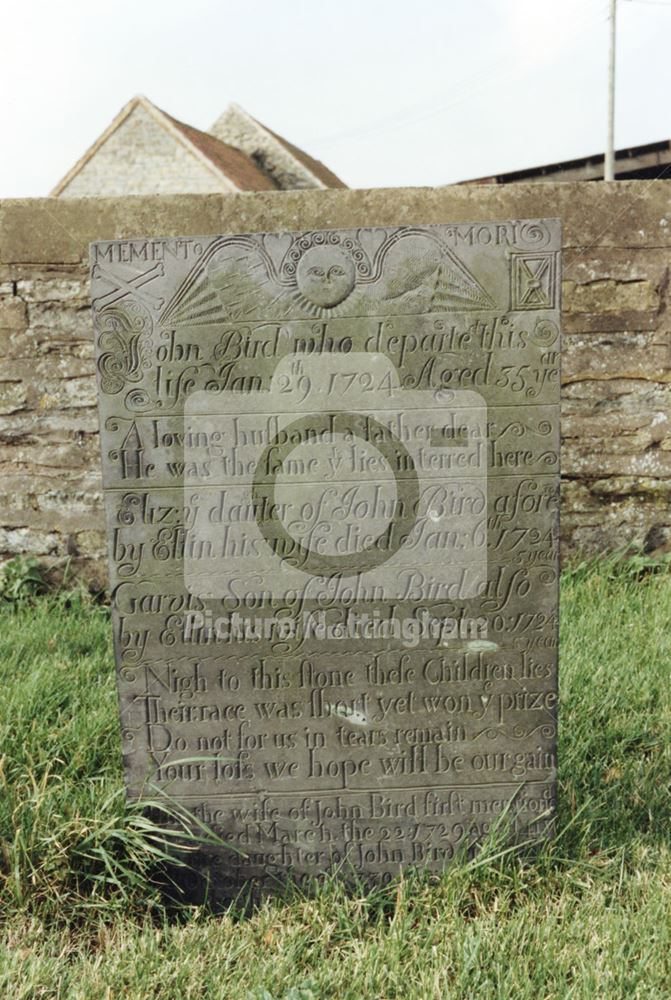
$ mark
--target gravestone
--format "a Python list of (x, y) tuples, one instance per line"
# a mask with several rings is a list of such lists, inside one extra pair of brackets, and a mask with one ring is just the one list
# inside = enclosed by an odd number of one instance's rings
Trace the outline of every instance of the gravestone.
[(469, 856), (497, 824), (514, 843), (531, 841), (551, 832), (555, 797), (558, 575), (560, 224), (554, 220), (114, 241), (92, 246), (92, 285), (103, 467), (125, 776), (131, 798), (168, 796), (217, 833), (226, 844), (204, 848), (198, 860), (217, 898), (250, 884), (261, 890), (288, 876), (301, 880), (332, 870), (382, 884), (410, 865), (439, 871), (455, 856)]

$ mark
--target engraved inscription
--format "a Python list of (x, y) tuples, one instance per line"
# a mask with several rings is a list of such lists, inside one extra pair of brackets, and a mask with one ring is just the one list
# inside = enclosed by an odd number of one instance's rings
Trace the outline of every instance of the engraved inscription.
[(306, 879), (336, 869), (382, 884), (411, 864), (439, 871), (456, 856), (471, 855), (496, 823), (504, 823), (511, 843), (549, 835), (553, 826), (556, 775), (559, 450), (559, 224), (551, 219), (503, 222), (135, 240), (93, 244), (92, 285), (104, 480), (125, 776), (131, 797), (158, 788), (215, 830), (227, 846), (208, 846), (197, 857), (215, 896), (225, 898), (247, 883), (269, 890), (282, 878)]

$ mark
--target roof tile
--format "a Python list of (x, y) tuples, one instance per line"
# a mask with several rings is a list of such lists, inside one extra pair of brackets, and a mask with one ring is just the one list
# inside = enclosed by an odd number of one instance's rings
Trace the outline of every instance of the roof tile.
[(165, 112), (160, 112), (204, 155), (211, 161), (218, 170), (228, 178), (242, 191), (265, 191), (278, 189), (271, 178), (246, 154), (209, 134), (201, 131), (174, 118)]

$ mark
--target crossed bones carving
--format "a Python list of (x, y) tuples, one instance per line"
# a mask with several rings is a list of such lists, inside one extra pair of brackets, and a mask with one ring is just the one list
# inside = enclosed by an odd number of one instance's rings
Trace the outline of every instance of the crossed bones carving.
[(111, 272), (99, 264), (94, 264), (91, 277), (95, 280), (102, 280), (113, 289), (93, 300), (95, 306), (98, 310), (113, 304), (131, 293), (145, 305), (160, 309), (163, 305), (164, 299), (143, 288), (144, 285), (158, 277), (164, 277), (164, 267), (163, 262), (158, 262), (149, 269), (126, 280)]

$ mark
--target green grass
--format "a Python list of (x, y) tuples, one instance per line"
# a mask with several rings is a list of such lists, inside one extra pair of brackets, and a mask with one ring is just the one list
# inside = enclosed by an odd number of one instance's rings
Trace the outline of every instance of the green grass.
[(105, 610), (79, 598), (51, 597), (0, 609), (0, 994), (12, 998), (110, 998), (260, 1000), (504, 998), (667, 998), (671, 996), (671, 576), (612, 562), (587, 564), (563, 577), (562, 614), (559, 836), (532, 860), (497, 854), (494, 844), (473, 864), (452, 867), (439, 881), (413, 876), (375, 894), (355, 893), (332, 881), (308, 896), (269, 900), (249, 917), (231, 911), (217, 917), (197, 909), (168, 910), (155, 880), (166, 845), (140, 812), (125, 805), (122, 792), (109, 623)]

